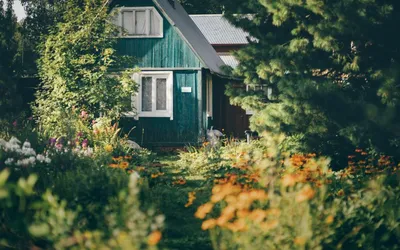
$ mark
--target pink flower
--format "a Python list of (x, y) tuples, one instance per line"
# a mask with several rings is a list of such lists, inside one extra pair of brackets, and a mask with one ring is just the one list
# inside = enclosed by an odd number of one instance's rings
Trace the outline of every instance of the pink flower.
[(84, 119), (86, 119), (88, 117), (88, 113), (85, 111), (81, 111), (80, 117)]
[(17, 127), (18, 123), (17, 124), (17, 120), (16, 120), (11, 124), (15, 127)]
[(33, 119), (33, 117), (31, 116), (27, 118), (29, 119), (27, 120), (32, 121)]
[(86, 138), (84, 141), (83, 139), (82, 146), (84, 148), (86, 148), (88, 145), (88, 141)]

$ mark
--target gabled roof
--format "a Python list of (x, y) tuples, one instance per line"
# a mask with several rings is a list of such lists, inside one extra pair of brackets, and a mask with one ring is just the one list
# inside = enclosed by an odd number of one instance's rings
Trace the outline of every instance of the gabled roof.
[(223, 74), (220, 67), (225, 65), (212, 46), (207, 40), (201, 31), (189, 16), (185, 10), (177, 0), (152, 0), (156, 5), (163, 13), (169, 20), (172, 25), (176, 27), (188, 44), (207, 68), (211, 71), (218, 74)]
[(205, 15), (190, 15), (191, 18), (207, 39), (210, 44), (215, 45), (233, 45), (248, 44), (247, 38), (249, 34), (241, 29), (234, 26), (225, 19), (222, 14), (209, 14)]

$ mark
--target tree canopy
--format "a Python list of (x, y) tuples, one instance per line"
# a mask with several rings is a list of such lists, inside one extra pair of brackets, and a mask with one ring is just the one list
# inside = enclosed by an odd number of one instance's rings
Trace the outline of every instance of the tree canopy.
[(42, 128), (53, 136), (63, 136), (71, 129), (68, 121), (73, 113), (83, 112), (95, 117), (104, 116), (113, 119), (117, 119), (123, 111), (130, 109), (130, 97), (137, 88), (128, 73), (117, 74), (112, 72), (130, 59), (117, 55), (114, 46), (117, 38), (116, 33), (119, 29), (111, 23), (106, 2), (99, 0), (86, 0), (83, 7), (77, 6), (70, 2), (64, 15), (63, 20), (51, 29), (49, 34), (40, 48), (39, 73), (42, 83), (37, 93), (37, 98), (34, 108), (34, 112)]
[[(231, 87), (227, 92), (231, 97), (232, 102), (257, 111), (250, 121), (253, 130), (281, 132), (287, 134), (286, 147), (302, 151), (314, 151), (334, 156), (356, 146), (366, 147), (389, 152), (393, 154), (399, 153), (399, 140), (400, 122), (399, 117), (400, 37), (397, 32), (400, 21), (400, 3), (395, 0), (380, 1), (374, 0), (359, 1), (351, 0), (329, 1), (318, 0), (306, 1), (280, 0), (276, 1), (260, 0), (221, 0), (221, 4), (225, 4), (225, 15), (234, 24), (249, 32), (252, 38), (249, 46), (236, 53), (240, 63), (235, 73), (244, 78), (246, 84), (251, 86), (265, 85), (265, 88), (257, 88), (253, 91), (244, 91)], [(272, 90), (273, 95), (268, 94), (266, 89)]]

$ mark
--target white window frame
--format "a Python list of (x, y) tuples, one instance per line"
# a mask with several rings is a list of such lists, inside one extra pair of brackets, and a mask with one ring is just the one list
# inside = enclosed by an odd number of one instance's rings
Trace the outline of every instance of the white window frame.
[[(133, 78), (138, 82), (139, 86), (139, 90), (137, 94), (132, 97), (132, 107), (137, 110), (134, 116), (137, 120), (141, 117), (165, 118), (169, 118), (173, 121), (173, 72), (172, 71), (142, 71), (142, 72), (134, 74)], [(142, 111), (142, 77), (152, 77), (152, 111)], [(156, 78), (167, 78), (166, 85), (166, 102), (167, 107), (166, 110), (156, 110)]]
[[(118, 26), (121, 27), (119, 37), (122, 38), (163, 38), (163, 19), (162, 17), (156, 9), (157, 8), (151, 7), (122, 7), (118, 8)], [(146, 32), (147, 34), (134, 35), (124, 34), (123, 29), (124, 29), (123, 24), (122, 12), (127, 12), (132, 11), (133, 13), (133, 21), (132, 25), (134, 30), (135, 28), (135, 21), (136, 23), (135, 17), (136, 19), (135, 11), (143, 11), (143, 9), (146, 13)], [(158, 35), (154, 35), (150, 34), (150, 29), (151, 29), (150, 25), (151, 11), (158, 17), (159, 21), (160, 30), (160, 34)]]

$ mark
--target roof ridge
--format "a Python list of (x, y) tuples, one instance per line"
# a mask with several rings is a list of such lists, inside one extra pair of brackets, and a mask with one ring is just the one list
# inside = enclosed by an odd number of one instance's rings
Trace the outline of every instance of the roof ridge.
[(223, 16), (222, 12), (221, 14), (190, 14), (188, 15), (192, 17), (193, 16)]

